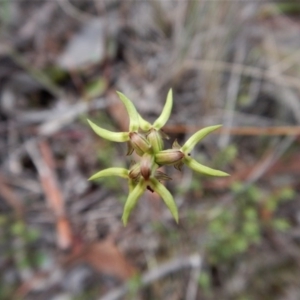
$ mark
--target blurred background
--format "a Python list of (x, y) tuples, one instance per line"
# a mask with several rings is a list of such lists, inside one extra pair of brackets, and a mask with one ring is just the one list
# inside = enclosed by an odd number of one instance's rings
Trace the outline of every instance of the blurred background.
[[(300, 300), (300, 156), (299, 152), (300, 118), (300, 7), (299, 1), (186, 1), (164, 0), (156, 1), (84, 0), (0, 0), (0, 273), (0, 299), (56, 300), (85, 299), (129, 299), (212, 300), (216, 299), (257, 300)], [(113, 131), (127, 131), (128, 115), (115, 93), (119, 90), (132, 100), (143, 117), (152, 122), (160, 113), (170, 87), (174, 91), (174, 105), (171, 117), (164, 130), (171, 138), (165, 144), (169, 148), (176, 137), (181, 144), (193, 133), (204, 126), (223, 124), (223, 128), (197, 145), (192, 155), (202, 164), (231, 173), (229, 178), (208, 178), (185, 168), (180, 172), (171, 167), (164, 169), (173, 180), (166, 183), (179, 207), (180, 221), (178, 226), (160, 198), (149, 192), (145, 193), (132, 213), (127, 227), (123, 227), (121, 217), (124, 203), (128, 194), (127, 181), (120, 178), (105, 178), (96, 182), (88, 182), (87, 178), (98, 171), (112, 166), (128, 168), (131, 159), (126, 156), (126, 144), (112, 143), (96, 136), (86, 122), (87, 117), (100, 126)]]

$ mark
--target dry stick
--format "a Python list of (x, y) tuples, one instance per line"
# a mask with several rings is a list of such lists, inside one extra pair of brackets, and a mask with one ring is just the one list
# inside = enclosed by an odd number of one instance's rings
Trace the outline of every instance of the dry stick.
[(7, 54), (9, 55), (14, 62), (20, 66), (25, 70), (38, 82), (54, 96), (54, 97), (58, 98), (62, 97), (64, 93), (62, 89), (53, 82), (52, 81), (45, 73), (33, 67), (32, 66), (28, 61), (21, 56), (21, 54), (12, 49), (9, 50)]
[[(276, 84), (271, 90), (274, 94), (275, 93), (274, 97), (280, 99), (285, 102), (291, 111), (294, 115), (298, 123), (300, 123), (300, 104), (298, 100), (298, 95), (291, 89), (285, 86), (283, 88), (279, 88)], [(276, 64), (280, 55), (276, 46), (275, 38), (272, 31), (267, 33), (266, 37), (267, 35), (266, 52), (268, 49), (272, 49), (269, 54), (267, 61), (269, 70), (272, 71), (280, 77), (282, 76), (283, 71), (280, 64)]]
[(293, 65), (299, 61), (300, 55), (300, 51), (298, 50), (295, 51), (295, 52), (290, 55), (289, 55), (281, 60), (280, 60), (272, 65), (270, 68), (270, 70), (273, 70), (280, 69), (281, 72), (283, 72), (287, 70), (293, 66)]
[(53, 134), (58, 131), (65, 126), (71, 123), (80, 115), (90, 110), (95, 109), (95, 110), (104, 108), (107, 106), (107, 102), (102, 98), (98, 99), (96, 99), (91, 103), (87, 103), (87, 102), (83, 100), (79, 100), (78, 104), (72, 106), (62, 114), (46, 122), (38, 127), (38, 133), (39, 135), (48, 136)]
[(64, 12), (68, 15), (81, 22), (84, 23), (88, 22), (97, 17), (96, 15), (94, 16), (80, 10), (74, 6), (73, 5), (72, 3), (67, 0), (57, 0), (58, 5), (59, 5)]
[(300, 90), (300, 79), (296, 77), (285, 75), (279, 75), (273, 72), (273, 70), (264, 70), (260, 68), (234, 63), (229, 63), (221, 61), (194, 60), (188, 60), (184, 63), (183, 68), (190, 69), (197, 69), (195, 70), (202, 69), (212, 71), (217, 71), (222, 72), (226, 71), (244, 75), (245, 76), (249, 76), (261, 79), (266, 79), (275, 83), (279, 85), (287, 86), (296, 88), (296, 89)]
[(38, 171), (41, 183), (49, 205), (56, 218), (57, 242), (58, 248), (63, 250), (71, 247), (72, 243), (72, 232), (70, 224), (65, 212), (64, 201), (61, 191), (59, 188), (57, 179), (55, 173), (53, 169), (54, 165), (54, 160), (50, 149), (46, 141), (40, 141), (39, 144), (32, 142), (26, 144), (26, 148), (32, 160)]
[(277, 161), (279, 160), (279, 159), (291, 145), (294, 141), (296, 137), (290, 136), (288, 136), (283, 139), (272, 153), (268, 156), (266, 158), (261, 164), (259, 164), (258, 168), (255, 168), (249, 175), (246, 182), (243, 186), (243, 190), (247, 189), (249, 186), (255, 182), (264, 175), (269, 168)]
[(225, 206), (233, 200), (233, 199), (241, 194), (257, 181), (274, 165), (290, 146), (294, 141), (296, 137), (287, 136), (276, 146), (278, 147), (273, 147), (271, 152), (268, 150), (263, 158), (250, 173), (244, 181), (243, 186), (239, 191), (234, 194), (230, 193), (222, 198), (220, 206)]
[(186, 295), (186, 300), (197, 300), (198, 284), (199, 286), (198, 281), (201, 271), (201, 260), (196, 268), (195, 266), (191, 271), (190, 279), (188, 285)]
[[(158, 280), (161, 279), (170, 274), (186, 268), (201, 268), (202, 260), (201, 256), (198, 254), (194, 254), (187, 257), (177, 258), (169, 262), (159, 266), (159, 267), (144, 274), (141, 279), (141, 287), (145, 287)], [(129, 290), (129, 284), (127, 283), (111, 292), (108, 293), (98, 300), (115, 300), (119, 299), (125, 295)]]
[[(300, 135), (300, 126), (278, 126), (266, 127), (248, 126), (243, 127), (233, 127), (229, 129), (225, 128), (221, 128), (213, 133), (218, 134), (227, 134), (227, 129), (231, 135), (252, 136), (259, 136), (263, 135), (274, 136), (295, 136)], [(192, 126), (181, 124), (176, 125), (166, 125), (163, 130), (168, 133), (177, 133), (194, 132), (202, 128), (198, 126)]]
[(56, 8), (56, 3), (53, 1), (47, 1), (42, 5), (41, 3), (37, 8), (31, 16), (27, 19), (25, 24), (21, 27), (17, 36), (20, 36), (21, 38), (29, 40), (31, 38), (35, 36), (37, 27), (38, 28), (43, 28), (51, 18)]
[(0, 173), (0, 194), (2, 197), (7, 203), (7, 204), (13, 208), (17, 218), (22, 218), (24, 211), (24, 207), (22, 203), (22, 201), (18, 196), (9, 186), (5, 181), (5, 179)]
[[(225, 125), (224, 134), (220, 137), (219, 142), (219, 147), (223, 148), (227, 147), (230, 140), (230, 131), (229, 131), (232, 126), (233, 122), (233, 116), (237, 98), (238, 96), (239, 88), (241, 80), (241, 74), (235, 73), (231, 73), (227, 89), (226, 100), (226, 110), (224, 116), (223, 124)], [(240, 44), (236, 47), (238, 48), (235, 57), (236, 62), (239, 63), (243, 62), (246, 54), (246, 50), (245, 41), (242, 40), (241, 45)]]
[(39, 126), (37, 132), (38, 137), (35, 137), (28, 140), (11, 153), (8, 159), (5, 163), (9, 162), (15, 157), (17, 157), (23, 153), (29, 144), (36, 143), (40, 136), (49, 136), (55, 133), (74, 121), (78, 116), (87, 112), (93, 109), (100, 109), (104, 108), (109, 104), (102, 98), (93, 100), (90, 104), (81, 99), (80, 98), (79, 103), (71, 106), (66, 110), (62, 113), (53, 111), (53, 119), (46, 122)]

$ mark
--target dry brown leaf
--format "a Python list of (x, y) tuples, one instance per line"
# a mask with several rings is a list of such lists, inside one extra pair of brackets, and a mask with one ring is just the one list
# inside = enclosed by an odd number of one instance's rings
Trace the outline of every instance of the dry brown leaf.
[(123, 255), (116, 246), (110, 239), (105, 241), (92, 244), (88, 247), (88, 251), (86, 252), (85, 257), (86, 261), (97, 270), (104, 273), (113, 275), (120, 278), (124, 280), (130, 278), (135, 272), (134, 267), (127, 261)]
[(71, 226), (68, 219), (64, 216), (60, 216), (56, 221), (57, 244), (57, 245), (60, 250), (65, 250), (70, 249), (73, 243), (73, 235), (72, 231)]
[(79, 253), (77, 252), (72, 254), (66, 258), (65, 262), (67, 265), (74, 264), (81, 262), (85, 262), (97, 271), (105, 274), (110, 275), (122, 280), (125, 280), (131, 277), (136, 273), (136, 269), (130, 264), (115, 244), (112, 239), (109, 238), (105, 240), (100, 242), (95, 242), (90, 244), (84, 245)]

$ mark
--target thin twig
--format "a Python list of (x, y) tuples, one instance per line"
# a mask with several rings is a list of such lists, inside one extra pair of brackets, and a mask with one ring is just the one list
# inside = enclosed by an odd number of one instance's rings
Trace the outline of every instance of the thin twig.
[(31, 158), (37, 169), (40, 179), (48, 204), (52, 211), (56, 219), (57, 243), (58, 248), (63, 250), (68, 249), (72, 246), (72, 238), (73, 236), (71, 226), (68, 219), (66, 215), (63, 195), (59, 187), (58, 181), (54, 169), (54, 159), (51, 151), (46, 141), (40, 141), (38, 145), (34, 141), (26, 145), (27, 150)]
[(7, 204), (13, 208), (17, 218), (21, 218), (24, 212), (24, 207), (22, 201), (22, 200), (9, 186), (5, 181), (5, 178), (0, 173), (0, 194), (2, 197), (7, 203)]
[(26, 147), (32, 143), (35, 143), (42, 136), (49, 136), (55, 133), (74, 121), (79, 116), (93, 109), (100, 109), (105, 107), (110, 104), (102, 98), (93, 100), (91, 103), (86, 102), (82, 99), (79, 100), (79, 103), (68, 107), (63, 113), (53, 111), (53, 116), (52, 120), (49, 120), (43, 124), (39, 126), (37, 131), (37, 136), (27, 140), (24, 144), (20, 145), (17, 149), (12, 152), (8, 158), (4, 163), (6, 163), (10, 161), (14, 158), (19, 156), (25, 151)]
[(95, 18), (98, 16), (94, 16), (82, 11), (78, 9), (74, 6), (67, 0), (57, 0), (57, 3), (66, 14), (83, 23), (90, 21), (90, 20)]
[(183, 68), (188, 69), (200, 69), (219, 72), (231, 72), (244, 75), (245, 76), (249, 76), (260, 79), (266, 79), (280, 85), (292, 87), (300, 90), (300, 79), (296, 77), (285, 75), (279, 75), (273, 72), (273, 70), (264, 70), (260, 68), (235, 63), (231, 63), (220, 61), (196, 60), (188, 60), (184, 62)]
[[(230, 140), (230, 128), (232, 127), (234, 114), (234, 110), (236, 103), (238, 95), (241, 79), (241, 74), (237, 73), (231, 73), (228, 85), (226, 99), (226, 111), (224, 115), (224, 121), (223, 123), (225, 126), (224, 134), (220, 137), (219, 142), (219, 147), (223, 148), (227, 147)], [(245, 57), (246, 53), (246, 48), (245, 41), (243, 41), (236, 47), (238, 48), (236, 53), (235, 58), (236, 63), (242, 63)]]
[(29, 62), (25, 60), (23, 56), (11, 48), (10, 51), (7, 53), (11, 58), (14, 62), (26, 70), (32, 77), (34, 79), (38, 82), (54, 96), (57, 98), (61, 98), (62, 97), (64, 93), (62, 89), (58, 86), (43, 72), (33, 67)]
[[(186, 300), (196, 300), (197, 298), (197, 294), (199, 283), (198, 285), (198, 281), (201, 271), (201, 269), (202, 265), (200, 260), (197, 265), (196, 263), (194, 268), (192, 268), (190, 278), (187, 289), (186, 296)], [(198, 257), (199, 259), (201, 258), (199, 257)]]
[[(225, 128), (221, 128), (213, 133), (216, 134), (227, 134), (227, 129), (231, 135), (250, 136), (259, 136), (263, 135), (272, 136), (296, 136), (300, 135), (300, 126), (276, 126), (266, 127), (248, 126), (243, 127), (233, 127), (229, 129)], [(192, 126), (181, 124), (175, 125), (168, 125), (163, 128), (166, 133), (184, 133), (188, 132), (191, 133), (201, 129), (201, 126)]]
[[(200, 268), (202, 261), (202, 257), (198, 254), (194, 254), (187, 257), (181, 258), (177, 258), (169, 262), (164, 264), (153, 270), (149, 271), (142, 276), (140, 288), (147, 286), (156, 281), (170, 274), (186, 268)], [(113, 291), (108, 293), (98, 300), (115, 300), (119, 299), (125, 295), (128, 292), (129, 288), (128, 282), (122, 286), (118, 288)]]
[(58, 131), (65, 126), (71, 123), (80, 115), (86, 112), (90, 109), (99, 109), (103, 108), (107, 106), (106, 101), (103, 99), (97, 99), (90, 103), (86, 102), (83, 100), (79, 101), (79, 103), (75, 105), (71, 106), (66, 110), (65, 109), (64, 113), (58, 116), (54, 115), (53, 119), (46, 122), (38, 127), (38, 134), (44, 136), (48, 136), (53, 134)]

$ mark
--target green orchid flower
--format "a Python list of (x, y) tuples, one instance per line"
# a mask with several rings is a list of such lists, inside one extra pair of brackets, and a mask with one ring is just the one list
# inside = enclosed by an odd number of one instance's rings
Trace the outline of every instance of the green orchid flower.
[(127, 226), (129, 216), (133, 209), (136, 205), (138, 200), (144, 192), (147, 189), (160, 195), (163, 200), (170, 211), (177, 224), (178, 222), (178, 211), (177, 206), (171, 194), (165, 187), (156, 177), (151, 177), (147, 180), (143, 179), (142, 178), (133, 190), (129, 195), (127, 199), (125, 204), (123, 213), (122, 218), (124, 226)]
[[(170, 179), (167, 175), (159, 171), (149, 168), (151, 173), (144, 176), (142, 174), (142, 168), (139, 163), (132, 165), (130, 170), (123, 168), (109, 168), (98, 172), (89, 178), (89, 180), (95, 180), (104, 177), (112, 176), (116, 176), (128, 179), (129, 189), (129, 194), (125, 204), (122, 219), (125, 227), (127, 225), (128, 219), (133, 209), (136, 205), (138, 200), (147, 189), (160, 195), (169, 209), (175, 220), (178, 224), (178, 210), (174, 200), (172, 196), (168, 190), (158, 181), (163, 180)], [(153, 158), (146, 157), (146, 164), (148, 163), (152, 164)], [(150, 162), (147, 160), (150, 159)]]
[(149, 141), (152, 147), (154, 153), (156, 153), (163, 150), (164, 145), (163, 140), (164, 138), (168, 138), (167, 136), (161, 129), (166, 123), (168, 120), (170, 116), (173, 104), (173, 93), (171, 88), (168, 93), (166, 101), (161, 114), (160, 115), (152, 125), (148, 121), (144, 120), (139, 114), (140, 129), (144, 131), (148, 141)]
[(216, 125), (214, 126), (207, 127), (200, 130), (191, 136), (182, 147), (175, 141), (173, 144), (173, 149), (165, 150), (156, 153), (155, 158), (156, 163), (160, 165), (174, 165), (179, 171), (184, 163), (190, 168), (195, 171), (206, 175), (215, 176), (230, 176), (227, 173), (207, 167), (199, 163), (190, 156), (190, 153), (198, 142), (200, 142), (204, 138), (210, 133), (216, 130), (223, 125)]
[(105, 139), (115, 142), (125, 142), (130, 140), (130, 133), (133, 133), (138, 131), (139, 127), (139, 117), (135, 107), (133, 104), (126, 96), (119, 92), (117, 92), (118, 96), (125, 106), (129, 116), (130, 121), (129, 124), (129, 131), (127, 132), (113, 132), (102, 128), (95, 124), (91, 121), (88, 119), (89, 124), (96, 134)]
[(143, 136), (138, 132), (139, 128), (139, 116), (134, 105), (123, 93), (117, 92), (118, 96), (125, 106), (128, 113), (130, 122), (129, 123), (129, 132), (113, 132), (102, 128), (97, 125), (88, 119), (87, 121), (96, 134), (105, 139), (115, 142), (129, 142), (129, 148), (128, 152), (129, 156), (135, 149), (137, 154), (141, 156), (146, 152), (151, 152), (151, 145), (144, 136)]
[(124, 178), (128, 180), (129, 192), (124, 208), (122, 218), (124, 226), (127, 225), (129, 217), (137, 202), (142, 195), (146, 190), (157, 193), (163, 200), (177, 223), (179, 218), (177, 207), (172, 195), (160, 181), (172, 179), (169, 176), (159, 170), (159, 167), (165, 165), (171, 165), (180, 170), (182, 165), (185, 164), (193, 170), (200, 173), (213, 176), (228, 176), (227, 173), (207, 167), (199, 163), (190, 156), (190, 153), (198, 142), (199, 142), (210, 133), (221, 127), (221, 125), (211, 126), (200, 130), (191, 136), (182, 147), (175, 141), (171, 149), (164, 150), (164, 145), (163, 140), (166, 136), (161, 129), (169, 119), (173, 103), (172, 89), (168, 93), (165, 105), (161, 114), (153, 124), (151, 124), (140, 116), (133, 104), (126, 96), (118, 92), (119, 97), (125, 106), (130, 119), (128, 132), (112, 132), (102, 128), (88, 120), (89, 124), (97, 135), (111, 141), (128, 143), (128, 150), (127, 155), (131, 155), (134, 150), (141, 159), (137, 162), (132, 162), (129, 169), (121, 168), (109, 168), (98, 172), (88, 179), (93, 180), (109, 176), (116, 176)]

